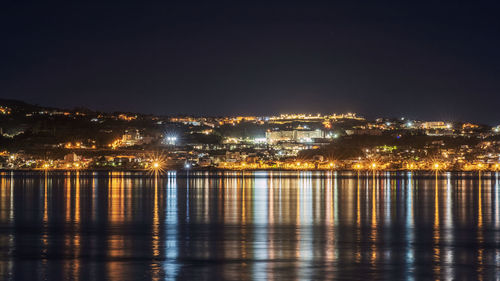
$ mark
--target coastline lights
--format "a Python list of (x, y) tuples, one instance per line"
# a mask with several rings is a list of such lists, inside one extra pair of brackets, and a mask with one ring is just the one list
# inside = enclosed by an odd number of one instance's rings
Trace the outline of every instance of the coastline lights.
[(436, 162), (436, 163), (433, 164), (433, 169), (437, 171), (438, 170), (440, 169), (440, 164)]
[(150, 163), (146, 165), (146, 169), (152, 174), (156, 176), (159, 174), (164, 172), (165, 171), (164, 169), (166, 164), (166, 160), (164, 156), (161, 154), (153, 154), (150, 159)]
[(414, 163), (411, 163), (407, 164), (407, 169), (410, 170), (414, 170), (415, 168), (415, 164)]
[(433, 168), (435, 172), (436, 181), (437, 183), (439, 169), (441, 168), (441, 165), (437, 162), (435, 162), (432, 167), (433, 167)]
[(148, 168), (149, 171), (156, 176), (160, 173), (163, 172), (163, 164), (159, 161), (153, 161), (149, 167)]

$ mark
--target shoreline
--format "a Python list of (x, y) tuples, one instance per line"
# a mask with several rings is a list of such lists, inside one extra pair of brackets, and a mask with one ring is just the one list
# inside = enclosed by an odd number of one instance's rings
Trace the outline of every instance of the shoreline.
[[(361, 172), (359, 173), (367, 172), (372, 173), (373, 171), (378, 172), (436, 172), (436, 169), (244, 169), (210, 168), (196, 168), (184, 169), (186, 168), (178, 169), (173, 168), (171, 169), (165, 168), (164, 171), (175, 171), (179, 172), (183, 171), (198, 172), (253, 172), (257, 171), (290, 172)], [(71, 169), (51, 169), (35, 168), (37, 169), (21, 168), (10, 169), (4, 168), (0, 168), (0, 172), (11, 171), (47, 171), (51, 172), (56, 171), (66, 172), (83, 171), (94, 171), (117, 172), (143, 172), (147, 173), (152, 171), (148, 169), (96, 169), (92, 168), (88, 169), (87, 168)], [(437, 169), (438, 172), (500, 172), (500, 169), (463, 170), (459, 169)]]
[(98, 170), (90, 169), (69, 170), (59, 169), (50, 170), (32, 169), (0, 169), (0, 178), (15, 177), (40, 177), (44, 176), (55, 177), (74, 177), (91, 178), (95, 177), (102, 178), (113, 178), (117, 177), (150, 179), (159, 178), (295, 178), (299, 177), (316, 178), (323, 178), (370, 179), (374, 178), (379, 179), (403, 179), (426, 178), (436, 178), (441, 179), (445, 178), (482, 179), (498, 179), (500, 175), (500, 171), (491, 171), (487, 170), (477, 171), (445, 170), (426, 170), (375, 170), (375, 174), (370, 170), (261, 170), (239, 170), (205, 169), (179, 170), (167, 170), (161, 173), (155, 174), (147, 170), (109, 170), (102, 169)]

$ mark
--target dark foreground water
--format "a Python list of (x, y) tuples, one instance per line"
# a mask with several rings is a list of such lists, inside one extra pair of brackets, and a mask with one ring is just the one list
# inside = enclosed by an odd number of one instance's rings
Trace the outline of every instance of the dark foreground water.
[(498, 280), (500, 275), (500, 190), (498, 174), (484, 175), (480, 182), (476, 175), (459, 176), (443, 172), (437, 180), (431, 175), (420, 177), (406, 173), (394, 174), (384, 173), (377, 177), (348, 177), (339, 173), (281, 173), (259, 172), (242, 174), (228, 173), (220, 178), (192, 174), (189, 179), (172, 174), (156, 181), (146, 176), (115, 173), (50, 174), (46, 177), (39, 173), (3, 172), (0, 176), (0, 280), (240, 280), (244, 279), (313, 280), (321, 279), (394, 280), (446, 279), (453, 280)]

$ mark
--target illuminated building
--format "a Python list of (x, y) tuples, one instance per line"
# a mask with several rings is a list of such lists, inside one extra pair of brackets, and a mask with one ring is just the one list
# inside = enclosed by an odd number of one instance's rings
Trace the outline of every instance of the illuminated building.
[(325, 136), (324, 131), (318, 129), (314, 130), (303, 130), (305, 129), (300, 130), (296, 129), (297, 130), (290, 130), (270, 131), (266, 132), (266, 138), (269, 143), (282, 142), (292, 142), (290, 141), (299, 142), (311, 142), (315, 139), (320, 138), (324, 138)]
[(142, 142), (142, 137), (139, 131), (137, 130), (133, 131), (126, 131), (125, 134), (122, 135), (122, 145), (127, 146), (132, 146), (138, 144), (141, 140)]
[(424, 129), (432, 129), (436, 130), (437, 129), (450, 129), (451, 127), (451, 125), (446, 123), (442, 121), (432, 121), (430, 122), (424, 122), (421, 124), (421, 128)]

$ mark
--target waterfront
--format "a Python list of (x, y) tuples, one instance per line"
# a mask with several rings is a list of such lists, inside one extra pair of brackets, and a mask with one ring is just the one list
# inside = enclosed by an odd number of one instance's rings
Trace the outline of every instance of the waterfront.
[(416, 176), (408, 172), (394, 173), (379, 172), (377, 176), (362, 176), (358, 179), (354, 173), (317, 172), (256, 172), (202, 173), (178, 176), (172, 172), (158, 179), (135, 173), (79, 172), (50, 174), (44, 176), (43, 172), (3, 172), (0, 177), (0, 274), (3, 280), (204, 280), (276, 279), (283, 280), (334, 279), (361, 280), (373, 279), (396, 280), (439, 279), (490, 280), (500, 275), (500, 190), (498, 173), (489, 173), (479, 180), (477, 175), (440, 172), (437, 181), (432, 174)]

